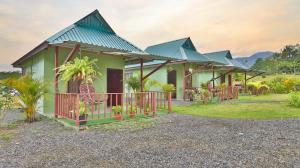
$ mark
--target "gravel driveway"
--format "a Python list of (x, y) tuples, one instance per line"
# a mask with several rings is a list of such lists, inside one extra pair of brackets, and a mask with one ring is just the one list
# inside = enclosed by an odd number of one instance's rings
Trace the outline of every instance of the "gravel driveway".
[(196, 117), (171, 114), (158, 119), (159, 123), (149, 128), (137, 130), (106, 130), (101, 128), (85, 130), (80, 132), (60, 126), (57, 122), (47, 119), (31, 124), (24, 124), (12, 130), (14, 136), (10, 142), (0, 142), (0, 167), (6, 168), (13, 167), (300, 167), (300, 119), (279, 120), (267, 121), (248, 121), (221, 119), (200, 118)]

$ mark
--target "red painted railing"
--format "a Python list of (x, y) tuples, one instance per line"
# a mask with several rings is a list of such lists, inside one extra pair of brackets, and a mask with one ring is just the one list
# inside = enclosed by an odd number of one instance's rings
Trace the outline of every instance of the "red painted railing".
[[(92, 93), (88, 94), (66, 93), (57, 93), (56, 96), (57, 97), (56, 104), (55, 116), (62, 118), (66, 118), (75, 121), (76, 125), (80, 125), (80, 122), (86, 121), (97, 120), (110, 119), (115, 118), (112, 106), (113, 107), (118, 105), (121, 109), (120, 113), (122, 117), (128, 115), (131, 113), (148, 115), (152, 116), (156, 116), (157, 109), (165, 111), (171, 112), (171, 108), (172, 104), (171, 99), (171, 93), (157, 92), (143, 92), (139, 93)], [(88, 109), (88, 119), (79, 119), (80, 113), (80, 102), (84, 103), (84, 109)]]
[(238, 87), (234, 87), (230, 86), (228, 87), (217, 89), (217, 90), (216, 94), (219, 100), (222, 101), (232, 99), (238, 99), (239, 88)]

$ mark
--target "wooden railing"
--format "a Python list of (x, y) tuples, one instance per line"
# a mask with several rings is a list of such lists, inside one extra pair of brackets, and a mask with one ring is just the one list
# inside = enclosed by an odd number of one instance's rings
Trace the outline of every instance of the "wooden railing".
[(238, 99), (239, 88), (238, 87), (234, 87), (230, 86), (229, 87), (221, 88), (217, 89), (216, 94), (220, 102), (221, 101), (232, 99)]
[[(147, 115), (148, 116), (155, 116), (158, 109), (159, 110), (171, 112), (171, 108), (172, 104), (171, 99), (171, 93), (157, 92), (142, 92), (140, 93), (94, 93), (88, 94), (66, 93), (57, 93), (56, 95), (55, 116), (62, 118), (66, 118), (75, 121), (76, 125), (80, 125), (81, 122), (87, 122), (92, 120), (96, 120), (111, 119), (115, 118), (113, 106), (118, 106), (120, 109), (120, 113), (122, 117), (128, 116), (130, 113)], [(80, 119), (80, 108), (82, 108), (80, 104), (84, 104), (84, 109), (87, 109), (88, 119)]]

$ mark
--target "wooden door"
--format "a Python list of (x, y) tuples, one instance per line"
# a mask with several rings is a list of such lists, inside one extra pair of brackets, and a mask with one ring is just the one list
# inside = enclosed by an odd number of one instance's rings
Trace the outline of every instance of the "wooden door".
[[(123, 70), (119, 69), (107, 69), (107, 93), (123, 93)], [(110, 95), (109, 95), (108, 99), (108, 103), (109, 107), (110, 105), (114, 106), (117, 105), (121, 105), (121, 94), (117, 95), (112, 95), (112, 104), (110, 104)]]
[(228, 86), (232, 86), (232, 75), (230, 73), (228, 76)]
[[(176, 71), (174, 70), (170, 71), (168, 73), (168, 79), (167, 80), (168, 84), (173, 84), (177, 91), (176, 82)], [(176, 91), (172, 93), (172, 98), (176, 98)]]
[(222, 75), (220, 81), (221, 79), (221, 84), (225, 83), (225, 75)]

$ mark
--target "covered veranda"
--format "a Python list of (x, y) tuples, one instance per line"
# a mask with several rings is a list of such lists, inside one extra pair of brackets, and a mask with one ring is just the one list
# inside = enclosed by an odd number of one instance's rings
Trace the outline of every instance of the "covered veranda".
[[(136, 52), (107, 48), (100, 46), (92, 45), (80, 42), (68, 42), (70, 41), (56, 44), (51, 44), (51, 47), (54, 47), (55, 53), (54, 57), (55, 59), (55, 116), (58, 118), (63, 118), (71, 120), (78, 125), (85, 122), (92, 122), (106, 120), (115, 120), (114, 111), (114, 107), (119, 106), (120, 108), (120, 113), (123, 119), (128, 118), (131, 113), (135, 113), (136, 116), (155, 116), (158, 111), (166, 111), (171, 112), (172, 107), (171, 97), (171, 93), (155, 92), (144, 92), (143, 87), (143, 81), (156, 71), (174, 59), (166, 57), (151, 55), (142, 51)], [(63, 62), (64, 64), (72, 60), (76, 57), (76, 53), (81, 52), (99, 53), (121, 58), (126, 62), (138, 62), (142, 65), (140, 69), (142, 86), (140, 91), (136, 93), (123, 93), (123, 90), (119, 92), (115, 92), (99, 93), (95, 92), (81, 93), (65, 93), (59, 90), (59, 75), (58, 70), (60, 57), (59, 50), (63, 48), (68, 48), (72, 50), (70, 52)], [(164, 62), (151, 72), (147, 74), (143, 74), (143, 64), (154, 59), (159, 60), (165, 60)], [(80, 111), (80, 102), (82, 99), (89, 110), (88, 119), (80, 119), (79, 109)], [(101, 57), (98, 57), (99, 61), (101, 61)], [(124, 79), (120, 79), (121, 82)]]

